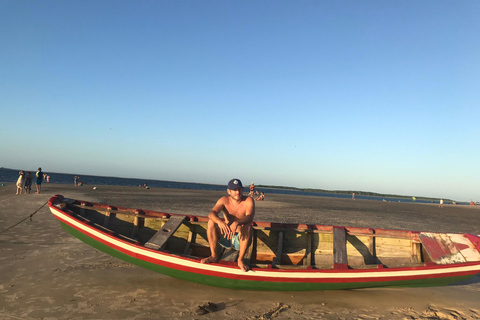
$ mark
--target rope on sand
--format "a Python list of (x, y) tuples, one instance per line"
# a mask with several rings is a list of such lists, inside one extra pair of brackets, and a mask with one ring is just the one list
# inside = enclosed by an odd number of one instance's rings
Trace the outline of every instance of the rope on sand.
[(48, 203), (48, 199), (44, 204), (31, 214), (17, 223), (7, 228), (0, 232), (0, 234), (1, 234), (15, 227), (20, 224), (26, 220), (30, 218), (30, 221), (32, 221), (32, 219), (33, 215), (34, 215)]

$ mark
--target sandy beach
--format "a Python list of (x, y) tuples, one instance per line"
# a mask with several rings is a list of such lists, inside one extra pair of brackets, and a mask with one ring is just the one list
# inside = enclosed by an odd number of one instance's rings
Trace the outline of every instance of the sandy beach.
[[(480, 275), (465, 283), (447, 287), (421, 288), (392, 288), (305, 292), (262, 292), (238, 291), (200, 285), (175, 279), (134, 266), (98, 251), (78, 240), (64, 231), (45, 205), (30, 219), (7, 231), (1, 231), (27, 217), (41, 207), (52, 195), (61, 194), (67, 197), (127, 207), (174, 213), (206, 215), (219, 197), (227, 193), (212, 191), (106, 186), (100, 186), (95, 190), (90, 186), (76, 187), (69, 185), (44, 183), (41, 194), (15, 195), (15, 185), (12, 183), (0, 188), (0, 319), (480, 319)], [(446, 205), (443, 209), (435, 205), (299, 196), (267, 194), (266, 201), (256, 203), (256, 221), (315, 223), (319, 224), (480, 234), (480, 207)], [(215, 303), (218, 307), (216, 311), (203, 315), (196, 314), (197, 307), (209, 302)]]

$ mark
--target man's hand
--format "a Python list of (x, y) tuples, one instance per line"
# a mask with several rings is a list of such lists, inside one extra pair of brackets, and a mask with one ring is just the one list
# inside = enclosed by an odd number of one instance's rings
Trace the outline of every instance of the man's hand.
[(229, 240), (232, 239), (236, 231), (238, 224), (237, 220), (233, 222), (229, 225), (227, 224), (223, 221), (222, 221), (218, 223), (218, 225), (221, 231), (225, 238)]
[(232, 238), (235, 233), (238, 226), (238, 222), (237, 221), (233, 221), (230, 225), (229, 227), (230, 227), (231, 232), (232, 232), (231, 236)]
[(223, 221), (221, 221), (217, 223), (219, 227), (221, 232), (227, 240), (232, 238), (234, 233), (232, 231), (229, 225), (228, 225)]

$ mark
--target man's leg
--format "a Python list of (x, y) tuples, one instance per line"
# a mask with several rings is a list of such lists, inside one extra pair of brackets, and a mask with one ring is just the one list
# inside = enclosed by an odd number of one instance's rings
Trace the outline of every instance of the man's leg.
[(210, 248), (211, 254), (210, 256), (201, 260), (201, 263), (211, 263), (218, 262), (219, 258), (217, 254), (217, 245), (219, 238), (220, 231), (217, 225), (214, 221), (210, 220), (208, 221), (207, 230), (207, 236)]
[(244, 263), (243, 259), (249, 246), (252, 235), (252, 226), (249, 224), (245, 224), (239, 228), (239, 253), (237, 262), (239, 267), (244, 271), (248, 271), (250, 269), (248, 265), (244, 264)]

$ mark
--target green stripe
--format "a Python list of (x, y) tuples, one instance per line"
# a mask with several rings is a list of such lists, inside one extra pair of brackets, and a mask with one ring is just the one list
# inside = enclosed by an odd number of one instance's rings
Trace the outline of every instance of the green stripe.
[(472, 278), (468, 276), (399, 281), (366, 282), (350, 283), (312, 283), (272, 282), (231, 279), (188, 272), (162, 266), (129, 256), (87, 236), (79, 231), (61, 222), (64, 229), (75, 237), (97, 249), (110, 255), (125, 261), (153, 271), (158, 272), (176, 278), (206, 285), (243, 290), (276, 291), (298, 291), (321, 290), (350, 289), (376, 287), (392, 287), (390, 286), (403, 287), (436, 286), (442, 286)]

